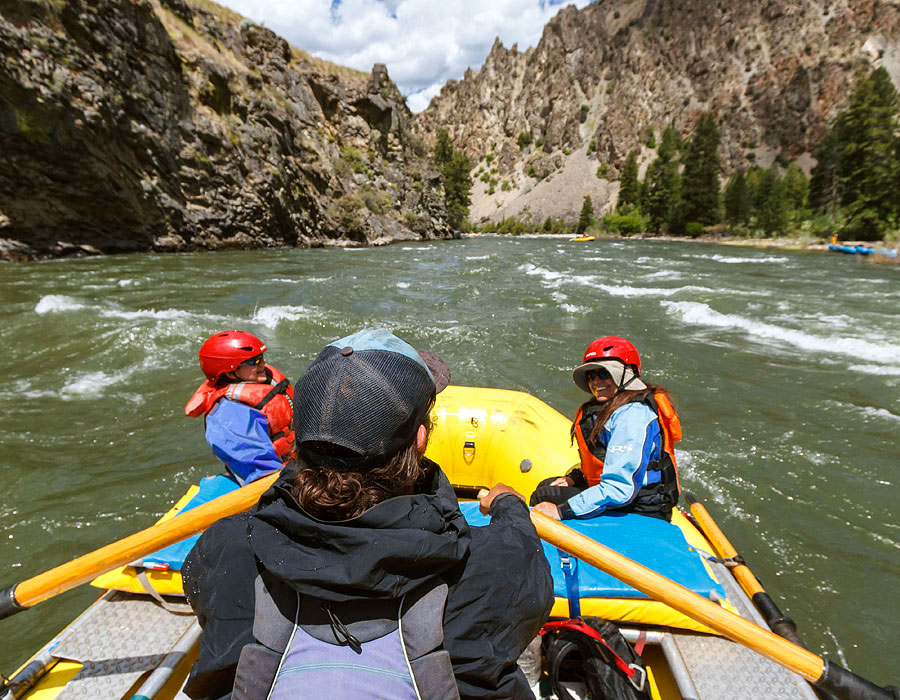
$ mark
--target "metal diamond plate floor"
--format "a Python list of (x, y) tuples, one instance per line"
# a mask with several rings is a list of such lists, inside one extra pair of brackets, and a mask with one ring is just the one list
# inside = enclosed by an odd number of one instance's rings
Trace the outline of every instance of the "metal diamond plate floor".
[(53, 651), (53, 656), (82, 662), (83, 666), (56, 700), (118, 700), (138, 679), (143, 673), (158, 666), (168, 652), (194, 619), (191, 615), (175, 615), (165, 610), (147, 597), (118, 593), (108, 601), (101, 604), (90, 624), (74, 632)]

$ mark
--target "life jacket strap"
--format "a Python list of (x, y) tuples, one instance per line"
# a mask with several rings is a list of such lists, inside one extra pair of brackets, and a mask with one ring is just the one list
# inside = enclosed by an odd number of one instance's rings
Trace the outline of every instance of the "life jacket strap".
[(254, 407), (256, 410), (262, 410), (265, 405), (279, 394), (286, 394), (287, 388), (291, 385), (287, 379), (283, 379), (274, 386)]

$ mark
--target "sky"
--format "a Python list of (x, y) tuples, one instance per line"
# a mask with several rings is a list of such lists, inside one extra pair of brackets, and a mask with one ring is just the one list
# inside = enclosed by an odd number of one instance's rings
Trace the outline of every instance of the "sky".
[(297, 47), (326, 60), (367, 72), (377, 63), (385, 63), (390, 76), (407, 98), (407, 104), (414, 113), (423, 110), (448, 79), (461, 79), (467, 68), (479, 69), (497, 36), (507, 49), (517, 43), (520, 52), (537, 44), (545, 24), (565, 5), (586, 6), (590, 0), (279, 0), (217, 0), (222, 4), (271, 29)]

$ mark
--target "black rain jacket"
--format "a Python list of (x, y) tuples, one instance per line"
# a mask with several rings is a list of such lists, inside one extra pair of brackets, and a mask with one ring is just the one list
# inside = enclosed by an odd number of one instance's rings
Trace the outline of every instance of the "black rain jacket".
[(548, 618), (553, 599), (551, 572), (524, 502), (513, 496), (501, 496), (493, 501), (489, 526), (469, 526), (460, 512), (453, 489), (439, 467), (433, 463), (427, 486), (414, 495), (389, 498), (349, 521), (320, 521), (304, 512), (290, 493), (290, 480), (295, 471), (289, 467), (250, 512), (220, 520), (202, 535), (183, 566), (185, 593), (203, 628), (198, 657), (185, 690), (195, 700), (229, 699), (242, 647), (253, 641), (254, 579), (263, 570), (300, 592), (335, 601), (395, 598), (437, 576), (450, 587), (444, 617), (445, 648), (449, 651), (461, 698), (524, 699), (534, 697), (515, 661)]

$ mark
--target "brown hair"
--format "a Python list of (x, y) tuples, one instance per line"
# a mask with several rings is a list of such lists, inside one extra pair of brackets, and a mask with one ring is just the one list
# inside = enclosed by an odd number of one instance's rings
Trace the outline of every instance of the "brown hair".
[[(293, 480), (291, 491), (300, 506), (309, 514), (321, 520), (344, 520), (358, 516), (376, 504), (393, 497), (412, 493), (427, 472), (417, 445), (417, 431), (410, 443), (384, 464), (362, 471), (340, 471), (298, 460), (301, 469)], [(426, 430), (430, 432), (430, 424), (425, 422)]]
[[(585, 441), (589, 444), (593, 444), (614, 411), (627, 403), (644, 401), (650, 395), (661, 393), (671, 400), (671, 395), (665, 387), (644, 381), (648, 388), (639, 390), (621, 390), (603, 404), (592, 429)], [(582, 412), (587, 406), (597, 404), (597, 400), (593, 399), (581, 405)], [(577, 425), (573, 420), (571, 431), (571, 436), (574, 443)]]

